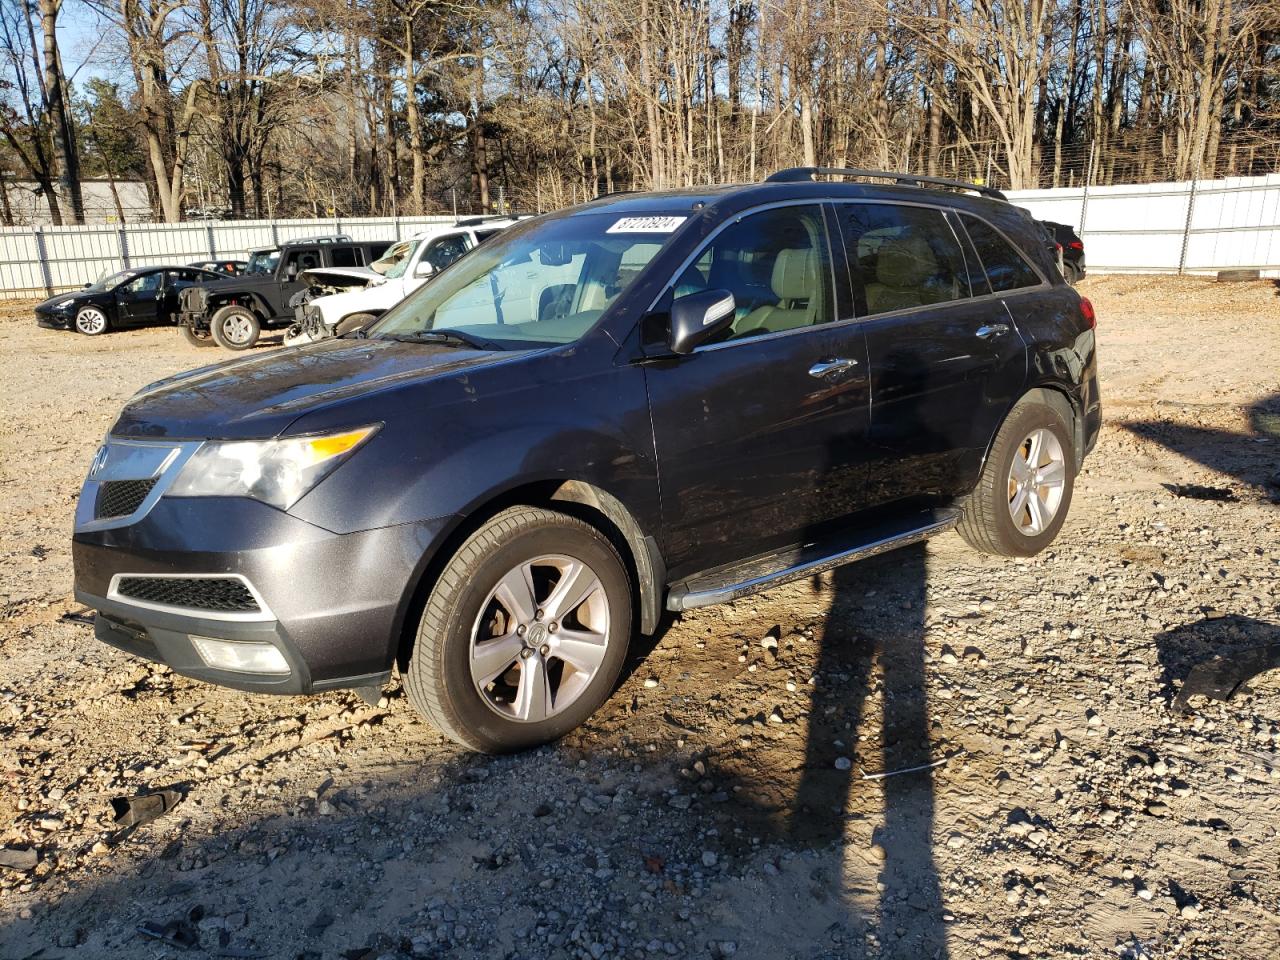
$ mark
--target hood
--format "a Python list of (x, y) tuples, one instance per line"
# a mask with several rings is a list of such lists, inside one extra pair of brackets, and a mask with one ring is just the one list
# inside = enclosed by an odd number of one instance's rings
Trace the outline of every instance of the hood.
[(364, 285), (379, 277), (378, 273), (366, 267), (323, 267), (304, 271), (298, 275), (298, 280), (307, 285), (326, 285), (339, 286)]
[(82, 289), (76, 291), (60, 294), (45, 300), (36, 306), (34, 310), (41, 311), (51, 311), (64, 304), (74, 302), (89, 293), (89, 291)]
[(354, 398), (436, 378), (510, 358), (512, 353), (468, 350), (441, 344), (401, 343), (387, 340), (333, 339), (192, 370), (148, 385), (128, 401), (110, 434), (120, 437), (191, 439), (262, 439), (282, 434), (299, 416)]

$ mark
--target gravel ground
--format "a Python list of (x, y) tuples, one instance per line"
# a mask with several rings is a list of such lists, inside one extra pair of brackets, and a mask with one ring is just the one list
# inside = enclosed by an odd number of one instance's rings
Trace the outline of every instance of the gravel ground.
[[(1106, 429), (1078, 484), (1071, 517), (1055, 546), (1030, 562), (976, 556), (955, 535), (734, 604), (686, 614), (637, 655), (620, 689), (589, 724), (552, 748), (496, 759), (464, 755), (415, 717), (396, 688), (375, 708), (346, 695), (260, 699), (195, 683), (101, 646), (74, 620), (68, 536), (78, 484), (119, 403), (145, 382), (217, 357), (160, 328), (92, 338), (35, 329), (26, 307), (0, 317), (0, 360), (6, 371), (0, 434), (0, 603), (0, 848), (37, 851), (34, 869), (0, 868), (0, 957), (654, 957), (1270, 957), (1280, 954), (1280, 671), (1225, 703), (1199, 699), (1188, 717), (1169, 709), (1187, 669), (1216, 652), (1280, 640), (1280, 293), (1274, 284), (1223, 285), (1197, 279), (1110, 278), (1082, 285), (1098, 307)], [(178, 784), (186, 796), (169, 814), (129, 832), (112, 831), (110, 798)], [(138, 935), (138, 924), (181, 920), (200, 938), (196, 954)], [(941, 760), (931, 771), (874, 776)]]

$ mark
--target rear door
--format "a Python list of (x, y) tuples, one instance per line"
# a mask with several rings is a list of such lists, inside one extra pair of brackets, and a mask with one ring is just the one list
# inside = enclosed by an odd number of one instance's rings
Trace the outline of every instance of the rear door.
[(664, 295), (674, 299), (704, 290), (729, 290), (737, 302), (733, 326), (722, 338), (685, 356), (656, 359), (645, 365), (659, 467), (666, 556), (671, 576), (677, 577), (817, 536), (822, 525), (848, 514), (862, 497), (865, 478), (862, 461), (868, 423), (867, 359), (860, 325), (854, 320), (843, 271), (834, 271), (826, 215), (819, 204), (781, 206), (739, 216), (714, 235)]
[(875, 505), (913, 498), (944, 499), (966, 492), (974, 484), (987, 445), (1009, 406), (1021, 391), (1026, 375), (1026, 350), (1000, 299), (992, 294), (948, 215), (942, 209), (918, 204), (850, 201), (836, 206), (868, 345), (871, 383), (868, 498)]

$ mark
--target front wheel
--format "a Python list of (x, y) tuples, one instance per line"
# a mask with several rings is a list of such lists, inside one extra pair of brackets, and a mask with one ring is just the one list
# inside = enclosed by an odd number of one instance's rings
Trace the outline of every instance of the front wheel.
[(210, 326), (213, 339), (222, 347), (236, 351), (248, 350), (255, 345), (261, 335), (261, 325), (256, 315), (246, 307), (232, 304), (223, 307), (214, 313), (210, 321)]
[(92, 336), (100, 335), (106, 332), (110, 325), (106, 313), (102, 308), (95, 306), (84, 306), (77, 312), (74, 322), (75, 329), (82, 334)]
[(977, 486), (962, 504), (962, 519), (956, 530), (972, 546), (981, 551), (1006, 556), (1031, 556), (1045, 549), (1057, 535), (1066, 518), (1072, 497), (1076, 461), (1067, 403), (1035, 394), (1020, 401), (1009, 414), (997, 435)]
[(599, 531), (577, 518), (542, 508), (523, 506), (502, 511), (466, 540), (443, 569), (427, 600), (405, 677), (406, 692), (415, 709), (452, 739), (473, 750), (495, 753), (524, 749), (554, 740), (584, 722), (609, 696), (624, 661), (632, 627), (632, 593), (627, 569), (610, 541)]
[(334, 329), (334, 336), (341, 336), (349, 332), (363, 328), (373, 322), (376, 318), (373, 314), (363, 313), (357, 313), (344, 318), (337, 323)]

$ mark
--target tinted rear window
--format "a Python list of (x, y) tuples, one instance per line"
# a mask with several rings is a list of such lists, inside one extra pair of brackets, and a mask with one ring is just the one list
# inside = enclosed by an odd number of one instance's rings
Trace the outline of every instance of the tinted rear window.
[(987, 223), (965, 213), (963, 221), (978, 254), (993, 292), (998, 293), (1041, 284), (1040, 277), (1015, 248)]

